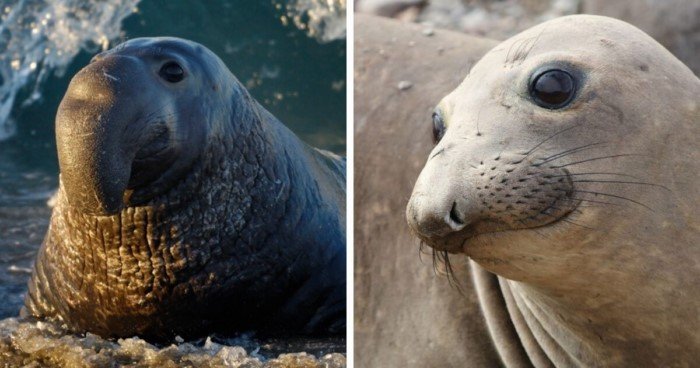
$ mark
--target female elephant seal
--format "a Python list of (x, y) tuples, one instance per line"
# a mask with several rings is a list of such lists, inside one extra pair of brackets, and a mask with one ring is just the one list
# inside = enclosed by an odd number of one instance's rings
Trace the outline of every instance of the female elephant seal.
[(689, 366), (700, 359), (700, 186), (696, 183), (700, 164), (700, 104), (700, 82), (692, 72), (659, 44), (631, 25), (609, 18), (583, 15), (559, 18), (534, 27), (500, 44), (478, 62), (461, 85), (438, 104), (433, 121), (436, 144), (416, 183), (406, 212), (409, 225), (419, 238), (437, 251), (463, 252), (476, 262), (475, 284), (493, 341), (505, 366), (569, 367), (574, 366)]
[(344, 333), (345, 322), (345, 163), (335, 155), (307, 147), (250, 96), (219, 58), (200, 44), (173, 38), (134, 39), (98, 55), (73, 78), (57, 113), (56, 129), (60, 174), (60, 185), (48, 232), (36, 260), (23, 315), (57, 320), (75, 331), (88, 331), (105, 336), (131, 336), (135, 334), (156, 339), (252, 329), (275, 333)]

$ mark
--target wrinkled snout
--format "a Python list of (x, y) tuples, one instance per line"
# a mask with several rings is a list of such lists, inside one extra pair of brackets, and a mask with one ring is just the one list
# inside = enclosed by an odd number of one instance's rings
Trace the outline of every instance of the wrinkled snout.
[(138, 59), (121, 56), (108, 56), (97, 60), (87, 66), (73, 78), (57, 112), (56, 123), (56, 134), (61, 183), (70, 205), (86, 213), (104, 215), (116, 213), (122, 208), (122, 198), (130, 177), (131, 166), (137, 144), (134, 141), (141, 129), (137, 126), (129, 126), (137, 117), (143, 104), (138, 96), (143, 93), (133, 81), (145, 73), (143, 65)]

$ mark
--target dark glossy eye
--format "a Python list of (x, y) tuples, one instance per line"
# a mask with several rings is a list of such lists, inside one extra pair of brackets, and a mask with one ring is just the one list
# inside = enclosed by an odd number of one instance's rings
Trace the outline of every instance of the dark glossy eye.
[(569, 73), (565, 71), (557, 69), (551, 69), (543, 72), (536, 76), (531, 83), (530, 90), (530, 94), (535, 102), (541, 107), (549, 109), (559, 109), (569, 104), (575, 94), (576, 82), (573, 76)]
[(159, 74), (162, 78), (171, 83), (175, 83), (179, 82), (183, 80), (185, 74), (183, 69), (178, 63), (170, 61), (172, 62), (168, 62), (161, 67)]
[(435, 112), (432, 114), (433, 130), (432, 128), (433, 136), (433, 141), (435, 145), (441, 140), (445, 133), (446, 128), (443, 120), (439, 112)]

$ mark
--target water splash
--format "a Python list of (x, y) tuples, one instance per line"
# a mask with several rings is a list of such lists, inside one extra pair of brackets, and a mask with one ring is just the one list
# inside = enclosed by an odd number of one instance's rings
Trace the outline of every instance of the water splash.
[(116, 39), (120, 34), (122, 20), (135, 11), (139, 0), (116, 0), (107, 2), (98, 0), (0, 0), (0, 141), (12, 136), (15, 130), (10, 114), (18, 94), (22, 89), (33, 84), (33, 89), (28, 98), (21, 103), (26, 106), (42, 97), (39, 90), (41, 84), (53, 72), (60, 77), (71, 61), (83, 48), (93, 52), (100, 48), (105, 49), (109, 47), (110, 41)]
[(288, 0), (285, 5), (279, 2), (275, 4), (278, 9), (284, 8), (286, 14), (281, 17), (281, 21), (286, 25), (291, 22), (298, 28), (306, 32), (310, 37), (314, 37), (321, 42), (328, 42), (344, 38), (346, 34), (346, 0)]

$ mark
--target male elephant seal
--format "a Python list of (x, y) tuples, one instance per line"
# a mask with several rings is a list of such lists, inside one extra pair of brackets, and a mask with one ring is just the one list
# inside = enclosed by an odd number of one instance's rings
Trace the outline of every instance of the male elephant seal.
[(344, 333), (345, 321), (345, 162), (332, 154), (309, 148), (252, 98), (216, 55), (199, 44), (175, 38), (142, 38), (129, 41), (99, 55), (73, 78), (57, 113), (56, 129), (60, 174), (60, 185), (48, 232), (37, 256), (23, 315), (57, 320), (75, 331), (88, 331), (105, 336), (141, 336), (157, 339), (250, 329), (275, 333)]
[(528, 30), (500, 44), (484, 56), (459, 87), (440, 102), (433, 117), (435, 146), (417, 181), (406, 211), (409, 225), (419, 238), (437, 251), (466, 254), (477, 263), (474, 281), (488, 329), (503, 363), (508, 367), (630, 366), (689, 366), (700, 359), (700, 190), (696, 178), (700, 167), (700, 82), (689, 69), (651, 38), (632, 26), (610, 18), (583, 15), (558, 18)]

